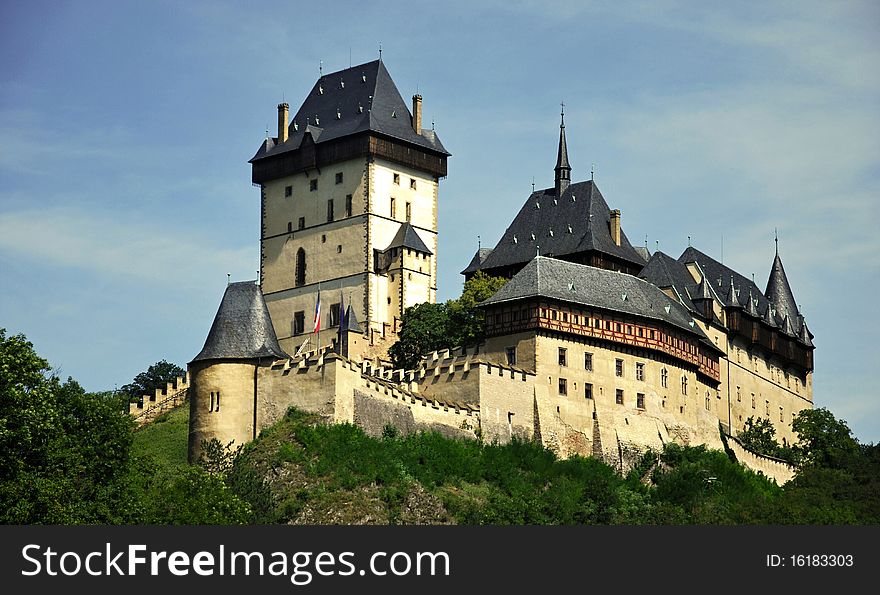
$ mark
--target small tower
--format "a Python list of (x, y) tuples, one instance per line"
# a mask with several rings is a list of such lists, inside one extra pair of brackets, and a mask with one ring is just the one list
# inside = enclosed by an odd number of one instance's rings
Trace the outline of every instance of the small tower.
[(192, 464), (200, 458), (202, 441), (217, 438), (224, 446), (233, 440), (236, 445), (244, 444), (256, 437), (259, 422), (258, 381), (260, 368), (268, 366), (275, 360), (289, 357), (279, 346), (262, 293), (254, 281), (232, 283), (228, 285), (203, 348), (187, 366), (191, 380), (188, 458)]
[(571, 168), (568, 157), (565, 131), (564, 116), (564, 103), (561, 114), (560, 134), (557, 161), (555, 168), (555, 188), (556, 196), (561, 196), (569, 188), (571, 181)]

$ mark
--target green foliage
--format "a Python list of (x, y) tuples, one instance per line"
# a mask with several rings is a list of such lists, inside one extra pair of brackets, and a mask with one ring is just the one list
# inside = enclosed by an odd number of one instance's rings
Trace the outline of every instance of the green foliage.
[(798, 442), (793, 449), (795, 455), (802, 465), (822, 466), (832, 468), (837, 468), (845, 464), (848, 459), (858, 453), (860, 447), (845, 422), (841, 420), (837, 420), (829, 410), (824, 408), (805, 409), (796, 414), (792, 422), (792, 429), (798, 436)]
[(473, 345), (482, 342), (484, 335), (484, 313), (477, 306), (497, 292), (506, 283), (506, 279), (498, 277), (492, 277), (479, 270), (472, 278), (465, 282), (462, 294), (457, 300), (450, 300), (447, 304), (449, 319), (448, 337), (451, 342), (449, 346), (466, 345)]
[(398, 341), (389, 350), (389, 355), (396, 368), (413, 369), (417, 366), (423, 354), (449, 346), (448, 336), (449, 316), (446, 304), (432, 304), (426, 302), (406, 309), (404, 313)]
[(140, 427), (135, 433), (132, 447), (134, 456), (150, 456), (159, 464), (170, 466), (187, 465), (189, 420), (189, 405), (184, 405), (173, 409), (156, 418), (153, 422)]
[(785, 446), (780, 446), (775, 437), (775, 428), (773, 424), (770, 420), (759, 417), (756, 419), (752, 416), (747, 419), (744, 425), (744, 429), (739, 433), (737, 437), (742, 445), (746, 448), (756, 453), (767, 456), (785, 459), (787, 460), (791, 458), (790, 450)]
[(168, 383), (173, 381), (177, 378), (186, 376), (185, 370), (176, 364), (170, 363), (163, 359), (152, 365), (144, 372), (137, 374), (131, 382), (121, 387), (120, 392), (127, 395), (131, 401), (136, 401), (145, 395), (153, 395), (156, 389), (165, 389)]
[(505, 278), (491, 277), (480, 271), (465, 283), (462, 294), (458, 300), (450, 300), (444, 304), (423, 303), (406, 309), (402, 318), (401, 328), (398, 341), (390, 348), (389, 353), (395, 368), (412, 369), (418, 365), (422, 355), (437, 350), (459, 346), (477, 344), (483, 340), (484, 332), (484, 313), (476, 306), (496, 293), (506, 282)]

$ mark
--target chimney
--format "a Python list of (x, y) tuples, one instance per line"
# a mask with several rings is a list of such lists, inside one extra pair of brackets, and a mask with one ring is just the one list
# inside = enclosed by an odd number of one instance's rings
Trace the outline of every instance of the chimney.
[(421, 134), (422, 128), (421, 124), (422, 118), (422, 97), (419, 93), (412, 96), (412, 117), (413, 115), (412, 125), (414, 130), (417, 134)]
[(286, 103), (282, 103), (277, 106), (278, 110), (278, 144), (283, 143), (287, 141), (288, 137), (288, 123), (289, 105)]
[(621, 246), (621, 212), (619, 209), (611, 210), (610, 217), (610, 230), (612, 239), (617, 246)]

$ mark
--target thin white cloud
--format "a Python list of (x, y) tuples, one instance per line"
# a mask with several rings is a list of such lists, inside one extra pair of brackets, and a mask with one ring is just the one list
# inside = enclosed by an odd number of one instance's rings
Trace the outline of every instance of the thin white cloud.
[(77, 269), (118, 281), (156, 284), (170, 287), (195, 287), (206, 277), (228, 272), (235, 278), (253, 278), (257, 260), (256, 250), (250, 245), (237, 247), (222, 243), (225, 238), (212, 238), (209, 234), (196, 230), (184, 232), (143, 221), (129, 221), (86, 213), (73, 208), (56, 208), (45, 210), (25, 210), (0, 213), (0, 250), (13, 256), (55, 266)]

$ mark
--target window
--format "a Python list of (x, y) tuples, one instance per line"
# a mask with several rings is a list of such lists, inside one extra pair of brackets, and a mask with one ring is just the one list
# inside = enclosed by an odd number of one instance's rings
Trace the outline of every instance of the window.
[(305, 284), (306, 274), (306, 255), (303, 248), (299, 248), (296, 254), (295, 283), (296, 286), (300, 286)]
[(756, 404), (755, 395), (754, 393), (751, 393), (751, 408), (754, 409), (756, 408)]
[(305, 228), (305, 217), (299, 217), (298, 222), (298, 229), (301, 230)]
[(410, 178), (410, 189), (412, 190), (416, 190), (417, 186), (416, 185), (417, 183), (415, 178)]
[(334, 201), (335, 200), (331, 199), (327, 201), (327, 222), (332, 222), (334, 219)]
[(394, 173), (393, 176), (393, 183), (397, 185), (401, 184), (400, 183), (400, 176), (398, 173)]
[(289, 186), (285, 186), (284, 196), (287, 197), (291, 197), (292, 195), (292, 186), (288, 185)]
[(558, 385), (558, 393), (563, 396), (567, 395), (567, 379), (563, 378), (559, 378)]
[(737, 402), (741, 402), (741, 399), (740, 386), (737, 386), (736, 389), (736, 398)]
[(687, 378), (684, 374), (681, 378), (681, 390), (683, 395), (687, 395), (687, 386), (688, 382)]
[(642, 393), (637, 393), (637, 408), (640, 409), (645, 409), (645, 395)]
[(396, 218), (396, 199), (392, 197), (391, 199), (390, 197), (390, 217), (392, 218)]
[(621, 389), (616, 389), (616, 404), (621, 405), (625, 404), (624, 403), (624, 391)]
[(565, 367), (567, 364), (567, 350), (564, 348), (558, 348), (558, 362), (559, 366)]
[(593, 397), (593, 385), (590, 383), (585, 383), (585, 398), (588, 399), (592, 399)]
[(352, 195), (346, 195), (345, 204), (345, 217), (351, 217), (353, 212), (352, 207)]
[(405, 205), (405, 213), (406, 221), (411, 221), (412, 211), (410, 202), (406, 202)]
[(295, 335), (302, 334), (304, 331), (304, 311), (298, 311), (294, 313), (293, 326), (293, 330)]
[(220, 408), (220, 392), (218, 391), (216, 392), (211, 392), (210, 397), (209, 412), (219, 412)]
[(636, 379), (640, 381), (644, 381), (644, 363), (640, 362), (636, 363)]
[(707, 397), (705, 399), (705, 407), (707, 411), (710, 410), (710, 399), (711, 398)]
[(335, 303), (330, 305), (329, 312), (329, 326), (333, 327), (339, 325), (340, 303)]
[(326, 234), (322, 234), (321, 238), (321, 242), (324, 243), (326, 243)]
[(667, 388), (668, 386), (668, 371), (665, 367), (661, 371), (661, 384), (663, 388)]
[(516, 365), (516, 347), (515, 346), (511, 347), (506, 347), (506, 357), (508, 365)]
[(624, 372), (624, 363), (622, 359), (616, 359), (615, 362), (615, 372), (617, 377), (622, 377)]
[(292, 232), (292, 222), (288, 222), (287, 227), (287, 229), (288, 233)]
[(336, 250), (338, 254), (341, 254), (342, 252), (342, 245), (337, 245), (337, 249)]
[(769, 401), (765, 401), (765, 414), (769, 421), (770, 411)]
[(310, 181), (310, 191), (316, 191), (318, 188), (318, 181), (317, 179), (313, 179), (311, 180)]
[(781, 422), (784, 421), (784, 412), (783, 407), (779, 407), (779, 418)]
[(335, 183), (340, 185), (343, 181), (343, 173), (338, 171), (335, 175)]
[(584, 354), (584, 365), (586, 371), (593, 371), (593, 354), (588, 352)]

